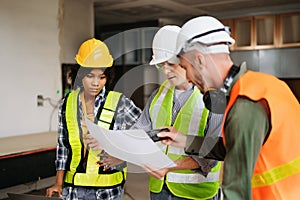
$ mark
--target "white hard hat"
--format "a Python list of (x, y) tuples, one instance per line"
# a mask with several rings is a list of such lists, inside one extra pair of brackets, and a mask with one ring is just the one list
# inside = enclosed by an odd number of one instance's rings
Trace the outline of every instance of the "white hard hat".
[(211, 53), (228, 52), (228, 47), (234, 44), (236, 40), (230, 37), (230, 31), (229, 27), (225, 27), (220, 21), (213, 17), (209, 16), (201, 16), (192, 19), (188, 21), (183, 25), (179, 34), (177, 38), (176, 51), (177, 55), (181, 50), (186, 51), (188, 46), (194, 43), (199, 43), (207, 47), (208, 52)]
[(176, 43), (178, 34), (180, 30), (180, 26), (170, 25), (166, 25), (159, 29), (157, 33), (155, 35), (152, 44), (152, 53), (153, 51), (152, 59), (149, 64), (153, 65), (167, 61), (174, 64), (178, 63), (175, 51), (176, 51)]

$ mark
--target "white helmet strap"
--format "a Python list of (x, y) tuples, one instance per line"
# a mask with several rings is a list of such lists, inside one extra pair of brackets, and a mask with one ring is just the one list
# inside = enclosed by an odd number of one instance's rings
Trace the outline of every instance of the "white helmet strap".
[(188, 40), (187, 39), (187, 43), (191, 43), (191, 41), (197, 38), (204, 37), (202, 36), (208, 35), (212, 33), (223, 31), (224, 31), (230, 35), (231, 32), (230, 27), (226, 26), (224, 28), (216, 29), (205, 32), (197, 35), (193, 37)]

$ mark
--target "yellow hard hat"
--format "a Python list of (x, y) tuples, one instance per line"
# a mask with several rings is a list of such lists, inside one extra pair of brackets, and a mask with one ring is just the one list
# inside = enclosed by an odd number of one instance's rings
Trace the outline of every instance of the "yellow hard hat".
[(82, 67), (95, 68), (104, 68), (111, 67), (113, 64), (113, 60), (112, 56), (111, 56), (108, 48), (105, 43), (101, 41), (94, 38), (92, 38), (82, 43), (75, 58), (78, 64), (82, 66)]

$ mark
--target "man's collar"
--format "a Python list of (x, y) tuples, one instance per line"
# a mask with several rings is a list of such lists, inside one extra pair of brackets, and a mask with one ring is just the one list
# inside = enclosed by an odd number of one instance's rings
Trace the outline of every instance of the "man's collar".
[(247, 70), (246, 62), (244, 62), (238, 67), (240, 68), (238, 73), (235, 75), (231, 84), (226, 93), (226, 96), (229, 96), (231, 90), (233, 86), (239, 78), (240, 76), (244, 74)]

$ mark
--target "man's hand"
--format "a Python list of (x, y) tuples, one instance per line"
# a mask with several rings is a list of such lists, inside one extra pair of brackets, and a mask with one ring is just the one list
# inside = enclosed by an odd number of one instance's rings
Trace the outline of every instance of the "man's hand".
[(169, 168), (157, 169), (154, 168), (148, 165), (144, 165), (143, 167), (147, 172), (150, 176), (152, 176), (157, 179), (161, 179), (163, 177), (169, 172)]
[(103, 150), (102, 149), (102, 148), (98, 142), (95, 138), (93, 138), (91, 134), (87, 134), (86, 136), (86, 140), (88, 147), (95, 151)]
[(193, 158), (189, 157), (184, 157), (186, 158), (179, 159), (174, 161), (176, 165), (175, 167), (159, 169), (154, 168), (149, 165), (143, 165), (143, 168), (147, 171), (149, 175), (153, 176), (155, 178), (160, 179), (166, 175), (169, 172), (173, 170), (187, 170), (196, 169), (200, 167), (199, 165)]
[(169, 145), (181, 148), (185, 148), (186, 144), (186, 139), (187, 139), (186, 135), (183, 134), (179, 132), (173, 127), (162, 127), (164, 128), (168, 128), (169, 130), (169, 132), (161, 132), (156, 135), (159, 137), (168, 137), (171, 139), (166, 139), (161, 141), (163, 144), (168, 145)]
[(99, 161), (96, 163), (100, 166), (98, 167), (102, 167), (103, 165), (104, 169), (102, 170), (106, 171), (112, 167), (114, 167), (114, 166), (122, 164), (124, 161), (112, 156), (108, 154), (98, 154), (97, 156), (103, 157), (104, 158)]

